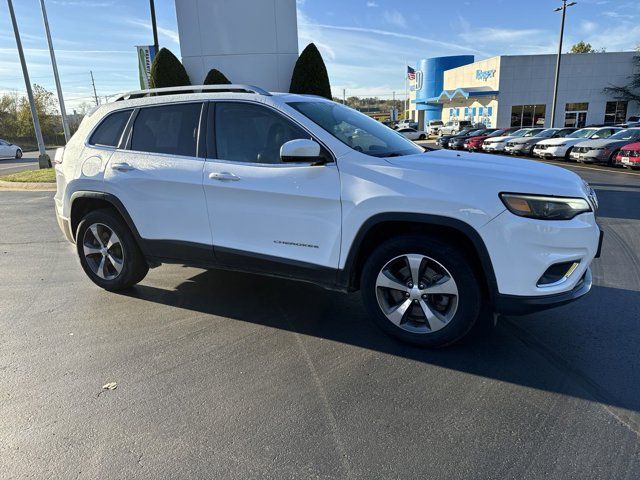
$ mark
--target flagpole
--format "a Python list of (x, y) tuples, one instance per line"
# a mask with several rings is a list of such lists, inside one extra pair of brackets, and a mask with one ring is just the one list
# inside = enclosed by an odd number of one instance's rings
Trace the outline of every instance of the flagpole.
[(405, 63), (404, 69), (405, 93), (405, 109), (403, 117), (406, 121), (408, 118), (408, 99), (409, 101), (408, 94), (408, 64), (405, 59), (404, 63)]

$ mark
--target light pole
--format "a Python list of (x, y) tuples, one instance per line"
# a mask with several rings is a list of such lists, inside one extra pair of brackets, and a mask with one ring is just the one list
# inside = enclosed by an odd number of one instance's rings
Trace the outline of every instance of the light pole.
[(49, 48), (52, 65), (57, 92), (64, 131), (65, 141), (68, 142), (71, 136), (64, 101), (62, 90), (58, 73), (57, 64), (51, 37), (47, 15), (44, 0), (40, 0), (41, 7), (44, 25)]
[(150, 9), (152, 28), (154, 43), (155, 54), (157, 55), (159, 46), (157, 29), (155, 9), (154, 0), (150, 0)]
[(39, 168), (51, 168), (51, 163), (50, 158), (46, 152), (36, 108), (28, 72), (18, 28), (14, 10), (13, 7), (12, 0), (7, 0), (18, 51), (19, 56), (31, 112), (32, 119), (39, 151)]
[(557, 102), (557, 98), (559, 79), (563, 39), (566, 11), (567, 7), (574, 6), (577, 2), (573, 1), (567, 4), (567, 0), (562, 0), (562, 6), (555, 9), (553, 12), (562, 11), (561, 27), (560, 30), (559, 43), (556, 66), (552, 105), (550, 128), (554, 127)]

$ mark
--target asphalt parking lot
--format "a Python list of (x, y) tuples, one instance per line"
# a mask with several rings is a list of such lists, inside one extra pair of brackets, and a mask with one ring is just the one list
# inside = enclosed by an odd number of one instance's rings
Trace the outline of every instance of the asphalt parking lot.
[[(38, 162), (39, 152), (35, 151), (36, 152), (25, 152), (21, 159), (7, 158), (0, 158), (0, 176), (13, 174), (22, 171), (36, 169), (38, 168)], [(52, 161), (55, 154), (55, 149), (49, 149), (47, 151)]]
[[(143, 282), (127, 294), (111, 294), (93, 285), (82, 272), (72, 246), (64, 241), (53, 216), (52, 192), (0, 191), (0, 470), (2, 478), (328, 478), (516, 478), (640, 479), (640, 175), (620, 170), (567, 166), (595, 186), (601, 205), (599, 221), (605, 232), (602, 257), (593, 263), (595, 286), (588, 296), (570, 305), (525, 317), (502, 318), (494, 331), (477, 333), (473, 338), (444, 351), (421, 350), (398, 343), (376, 330), (367, 319), (358, 294), (342, 295), (309, 285), (249, 275), (167, 266), (152, 270)], [(102, 390), (109, 381), (118, 383), (116, 390)]]

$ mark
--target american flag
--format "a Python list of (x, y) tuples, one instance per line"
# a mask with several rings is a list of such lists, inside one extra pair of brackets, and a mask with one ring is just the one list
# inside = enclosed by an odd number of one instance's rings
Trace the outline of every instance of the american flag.
[(412, 81), (415, 81), (416, 77), (416, 74), (415, 69), (409, 66), (407, 66), (407, 78)]

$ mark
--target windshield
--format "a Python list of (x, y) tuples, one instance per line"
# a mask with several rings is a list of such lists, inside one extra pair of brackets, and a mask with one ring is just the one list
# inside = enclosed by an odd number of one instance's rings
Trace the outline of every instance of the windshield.
[(397, 132), (389, 128), (377, 121), (355, 110), (333, 102), (317, 101), (319, 102), (293, 102), (288, 104), (343, 143), (355, 150), (372, 156), (379, 157), (397, 156), (424, 153), (423, 149)]
[(546, 129), (536, 134), (535, 137), (540, 138), (549, 138), (554, 137), (552, 136), (558, 132), (558, 130), (557, 129), (553, 129), (549, 128), (551, 129)]
[(630, 129), (626, 130), (623, 130), (612, 135), (607, 139), (615, 140), (613, 139), (620, 140), (635, 140), (640, 138), (640, 129)]
[(567, 134), (567, 138), (588, 138), (592, 136), (597, 130), (598, 129), (580, 129), (568, 135)]
[(516, 131), (511, 133), (508, 132), (504, 134), (506, 135), (514, 137), (522, 137), (526, 135), (530, 130), (531, 129), (520, 129)]
[(530, 129), (522, 136), (525, 137), (532, 137), (541, 132), (543, 130), (541, 129)]
[(480, 135), (484, 133), (485, 131), (485, 129), (476, 129), (478, 130), (473, 130), (468, 133), (469, 136)]
[(506, 134), (507, 132), (504, 130), (497, 130), (488, 135), (489, 138), (492, 137), (502, 136)]

